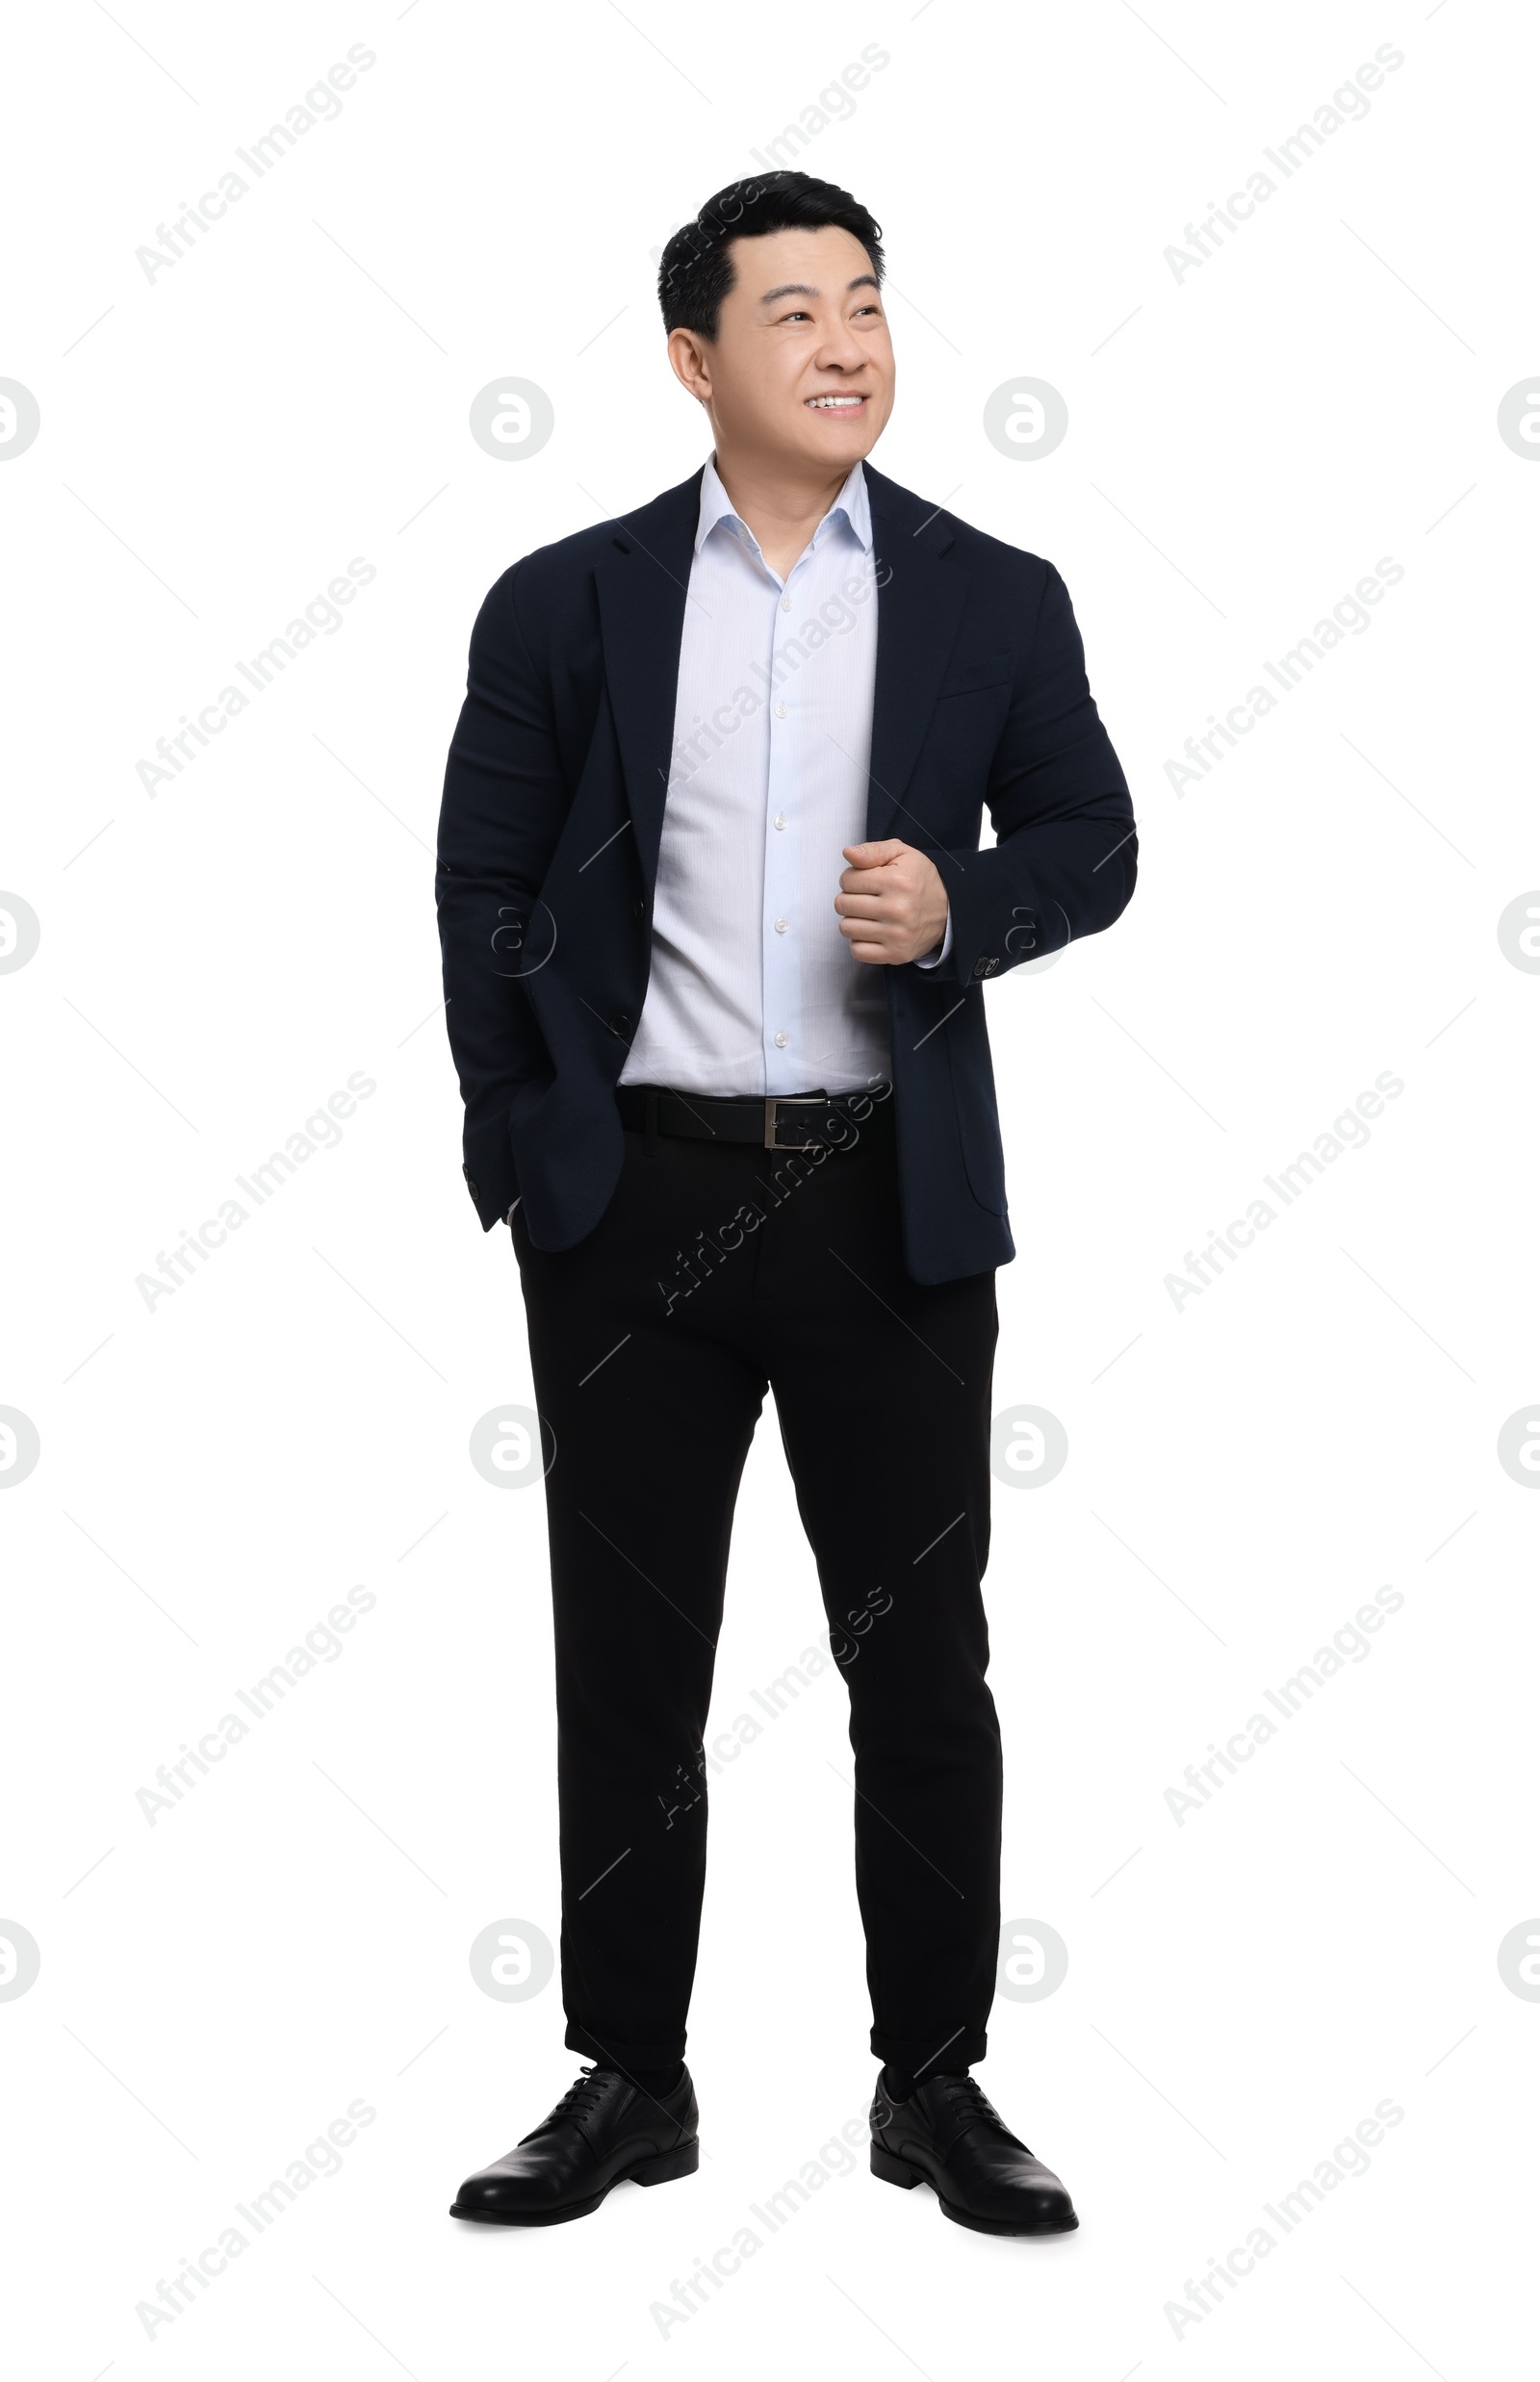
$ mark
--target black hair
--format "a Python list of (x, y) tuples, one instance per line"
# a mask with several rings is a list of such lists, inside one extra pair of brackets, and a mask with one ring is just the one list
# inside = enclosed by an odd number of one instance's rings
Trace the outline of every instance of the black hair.
[(836, 227), (849, 232), (865, 249), (880, 288), (885, 268), (881, 228), (868, 211), (841, 188), (800, 172), (782, 170), (732, 183), (705, 203), (695, 219), (673, 233), (660, 256), (658, 296), (666, 329), (687, 328), (713, 342), (718, 333), (721, 304), (737, 278), (730, 252), (732, 242), (783, 230)]

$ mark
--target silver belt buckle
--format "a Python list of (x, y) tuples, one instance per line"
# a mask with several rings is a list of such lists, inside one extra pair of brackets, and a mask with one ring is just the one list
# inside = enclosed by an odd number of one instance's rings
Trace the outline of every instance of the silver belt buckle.
[(781, 1095), (766, 1097), (764, 1101), (764, 1147), (769, 1150), (784, 1147), (794, 1147), (799, 1145), (780, 1145), (775, 1139), (777, 1112), (780, 1107), (802, 1105), (828, 1105), (820, 1095)]

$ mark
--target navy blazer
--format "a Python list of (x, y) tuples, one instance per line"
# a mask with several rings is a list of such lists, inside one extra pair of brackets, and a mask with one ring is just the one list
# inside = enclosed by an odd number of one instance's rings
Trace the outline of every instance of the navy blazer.
[[(449, 752), (439, 828), (436, 887), (449, 1037), (465, 1105), (464, 1172), (484, 1229), (520, 1198), (532, 1244), (558, 1251), (581, 1242), (605, 1213), (625, 1149), (613, 1092), (642, 1009), (650, 971), (652, 905), (668, 776), (684, 611), (699, 512), (700, 472), (637, 510), (528, 553), (496, 581), (474, 626), (467, 693)], [(1055, 568), (931, 505), (866, 466), (879, 595), (867, 838), (901, 837), (936, 862), (952, 905), (953, 949), (938, 968), (886, 967), (905, 1265), (915, 1281), (932, 1284), (989, 1269), (1014, 1257), (982, 981), (1112, 925), (1134, 891), (1137, 845), (1129, 789), (1090, 691), (1068, 594)], [(998, 840), (978, 849), (985, 805)], [(842, 862), (831, 854), (831, 900)]]

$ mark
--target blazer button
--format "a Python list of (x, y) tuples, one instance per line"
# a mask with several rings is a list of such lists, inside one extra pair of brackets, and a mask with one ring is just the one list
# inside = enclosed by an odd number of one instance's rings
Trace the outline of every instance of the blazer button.
[(474, 1200), (479, 1197), (478, 1187), (475, 1181), (467, 1177), (468, 1189)]
[(633, 1021), (628, 1012), (616, 1012), (610, 1021), (615, 1033), (623, 1035), (629, 1033)]
[(638, 898), (634, 905), (634, 913), (637, 918), (645, 918), (648, 910), (648, 905), (645, 898)]

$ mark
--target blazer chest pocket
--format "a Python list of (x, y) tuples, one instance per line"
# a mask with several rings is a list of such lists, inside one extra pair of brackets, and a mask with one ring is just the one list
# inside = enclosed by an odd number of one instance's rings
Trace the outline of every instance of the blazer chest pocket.
[(1014, 667), (1013, 658), (1007, 652), (1001, 651), (956, 666), (949, 672), (938, 690), (937, 702), (982, 692), (1006, 683), (1012, 678)]

